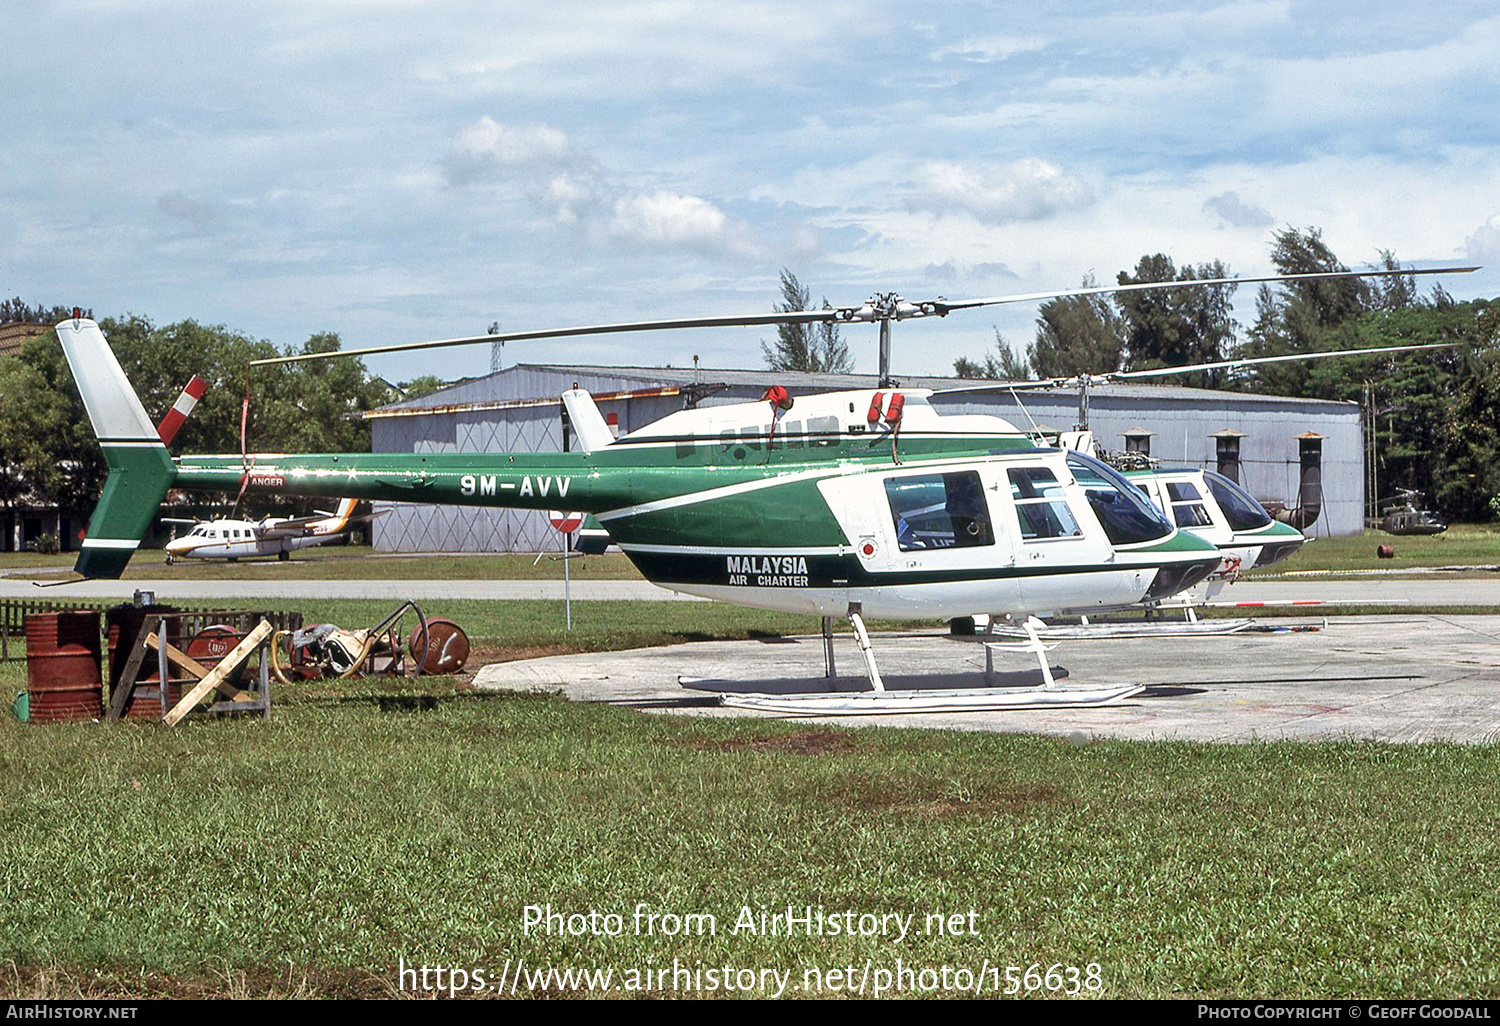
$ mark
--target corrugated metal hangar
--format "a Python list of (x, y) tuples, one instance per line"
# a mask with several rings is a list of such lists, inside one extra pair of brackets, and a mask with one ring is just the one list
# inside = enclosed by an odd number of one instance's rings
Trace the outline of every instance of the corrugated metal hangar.
[[(1362, 531), (1365, 501), (1363, 420), (1358, 404), (1168, 386), (1111, 384), (1091, 391), (1088, 419), (1097, 439), (1108, 450), (1139, 450), (1166, 463), (1219, 470), (1239, 481), (1264, 502), (1296, 506), (1311, 466), (1321, 478), (1322, 508), (1308, 535), (1352, 534)], [(571, 447), (558, 396), (575, 384), (591, 392), (605, 417), (624, 435), (691, 404), (708, 405), (758, 400), (768, 385), (781, 384), (793, 394), (876, 387), (875, 376), (731, 370), (613, 367), (600, 368), (521, 364), (409, 401), (367, 413), (375, 452), (560, 452)], [(537, 551), (558, 549), (561, 539), (538, 512), (381, 502), (377, 508), (392, 510), (372, 523), (373, 546), (387, 551)], [(998, 391), (935, 396), (931, 402), (942, 413), (980, 413), (1004, 417), (1020, 429), (1067, 430), (1077, 421), (1078, 394), (1071, 389), (1018, 392)], [(902, 378), (902, 387), (940, 389), (980, 384), (948, 378)]]

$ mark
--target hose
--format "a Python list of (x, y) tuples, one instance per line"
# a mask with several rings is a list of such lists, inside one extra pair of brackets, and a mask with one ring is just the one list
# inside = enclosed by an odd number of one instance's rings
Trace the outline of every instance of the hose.
[[(419, 622), (419, 631), (422, 641), (420, 658), (415, 650), (411, 653), (419, 675), (425, 674), (425, 664), (430, 642), (427, 620), (423, 611), (415, 602), (408, 600), (400, 605), (375, 628), (369, 631), (357, 657), (353, 659), (348, 669), (333, 679), (339, 681), (350, 679), (359, 673), (376, 645), (401, 619), (408, 609), (415, 611)], [(279, 681), (286, 685), (295, 685), (298, 681), (287, 676), (283, 669), (279, 656), (283, 639), (290, 639), (292, 631), (280, 630), (273, 635), (270, 653), (271, 670)], [(399, 655), (400, 640), (398, 631), (395, 644)]]

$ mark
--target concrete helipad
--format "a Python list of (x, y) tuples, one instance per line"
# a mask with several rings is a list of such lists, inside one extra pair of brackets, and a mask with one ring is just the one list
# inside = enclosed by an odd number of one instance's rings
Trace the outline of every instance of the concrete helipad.
[[(1148, 688), (1136, 698), (1105, 708), (822, 718), (818, 721), (1072, 735), (1243, 742), (1258, 739), (1373, 739), (1401, 742), (1448, 740), (1478, 744), (1500, 740), (1500, 616), (1393, 616), (1332, 618), (1317, 632), (1239, 634), (1227, 637), (1064, 642), (1051, 653), (1051, 665), (1067, 670), (1071, 683), (1141, 682)], [(767, 691), (824, 690), (822, 639), (808, 638), (702, 643), (617, 653), (562, 656), (486, 666), (476, 676), (480, 689), (560, 691), (571, 700), (618, 703), (647, 711), (700, 715), (769, 715), (719, 707), (713, 690)], [(982, 686), (985, 652), (977, 641), (936, 634), (875, 636), (881, 672), (892, 688)], [(864, 689), (863, 664), (851, 639), (841, 636), (836, 647), (840, 690)], [(1029, 656), (1009, 656), (1002, 667), (1016, 672), (1005, 683), (1028, 683), (1041, 677)], [(1257, 624), (1290, 627), (1323, 626), (1321, 620), (1289, 619)], [(679, 685), (679, 676), (724, 681), (691, 689)]]

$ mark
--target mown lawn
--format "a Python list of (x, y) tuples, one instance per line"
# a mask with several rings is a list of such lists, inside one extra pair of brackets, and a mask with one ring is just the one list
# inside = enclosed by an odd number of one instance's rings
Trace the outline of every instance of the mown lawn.
[[(1433, 566), (1500, 566), (1500, 524), (1454, 525), (1442, 534), (1427, 536), (1395, 536), (1376, 530), (1352, 536), (1313, 539), (1307, 543), (1297, 555), (1284, 562), (1253, 574), (1275, 574), (1290, 571), (1379, 569), (1388, 571)], [(1381, 545), (1393, 546), (1394, 558), (1380, 559), (1376, 552)]]
[[(0, 987), (4, 995), (386, 995), (398, 992), (397, 964), (460, 966), (496, 979), (509, 958), (531, 965), (616, 970), (677, 964), (788, 970), (795, 990), (808, 967), (960, 967), (1097, 964), (1106, 996), (1500, 996), (1496, 777), (1500, 763), (1494, 746), (1327, 744), (1076, 743), (1032, 737), (661, 716), (549, 698), (475, 696), (433, 681), (440, 698), (428, 711), (384, 711), (374, 694), (283, 696), (272, 721), (193, 721), (173, 731), (152, 725), (30, 727), (0, 722)], [(734, 934), (741, 909), (780, 911), (789, 905), (859, 913), (947, 914), (972, 912), (976, 935), (895, 938)], [(526, 936), (522, 908), (548, 904), (561, 913), (620, 913), (621, 936)], [(635, 936), (631, 923), (639, 902), (660, 913), (715, 915), (712, 936)]]
[[(1004, 989), (1005, 968), (1079, 967), (1096, 966), (1104, 997), (1500, 996), (1496, 775), (1500, 753), (1494, 745), (1081, 743), (1022, 736), (666, 716), (545, 697), (478, 696), (458, 677), (279, 688), (272, 721), (193, 719), (173, 731), (153, 724), (25, 726), (0, 713), (0, 996), (389, 996), (401, 993), (400, 964), (486, 972), (487, 994), (510, 965), (615, 972), (607, 993), (629, 993), (629, 970), (726, 967), (785, 973), (790, 993), (834, 967), (892, 986), (898, 966), (934, 974), (908, 976), (907, 993), (940, 994), (958, 968)], [(591, 603), (575, 608), (575, 632), (563, 631), (561, 602), (432, 602), (426, 612), (456, 619), (491, 657), (816, 631), (816, 620), (703, 603)], [(909, 938), (736, 934), (739, 915), (784, 910), (913, 915)], [(620, 936), (525, 934), (522, 908), (549, 904), (559, 913), (619, 913)], [(637, 936), (632, 914), (642, 902), (649, 912), (715, 916), (712, 935)], [(392, 602), (298, 602), (308, 618), (368, 627)], [(921, 935), (929, 914), (971, 914), (977, 934)], [(518, 994), (571, 992), (561, 982), (509, 977)], [(7, 699), (24, 680), (24, 663), (0, 664)], [(670, 972), (650, 992), (678, 994)]]
[[(134, 558), (123, 576), (127, 580), (497, 580), (561, 580), (564, 576), (564, 563), (557, 553), (543, 554), (539, 561), (536, 554), (454, 554), (434, 553), (400, 554), (374, 552), (365, 546), (331, 546), (301, 550), (285, 563), (275, 559), (207, 560), (180, 560), (168, 566), (161, 550), (143, 550)], [(628, 559), (616, 551), (597, 556), (573, 556), (566, 571), (576, 580), (642, 580)], [(35, 569), (37, 579), (58, 579), (70, 577), (77, 553), (43, 556), (32, 553), (0, 553), (0, 569)]]

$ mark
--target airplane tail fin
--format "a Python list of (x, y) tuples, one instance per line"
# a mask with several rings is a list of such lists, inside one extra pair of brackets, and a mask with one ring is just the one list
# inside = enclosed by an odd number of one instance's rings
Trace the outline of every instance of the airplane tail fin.
[(90, 523), (74, 570), (88, 578), (118, 578), (147, 532), (176, 473), (171, 457), (95, 321), (76, 317), (57, 325), (57, 333), (110, 472)]
[(349, 522), (360, 500), (356, 499), (344, 498), (336, 509), (333, 518), (335, 522), (330, 533), (340, 533), (347, 529)]
[(586, 390), (575, 388), (562, 393), (561, 397), (570, 423), (583, 451), (592, 452), (612, 444), (615, 440), (614, 435), (590, 394)]

